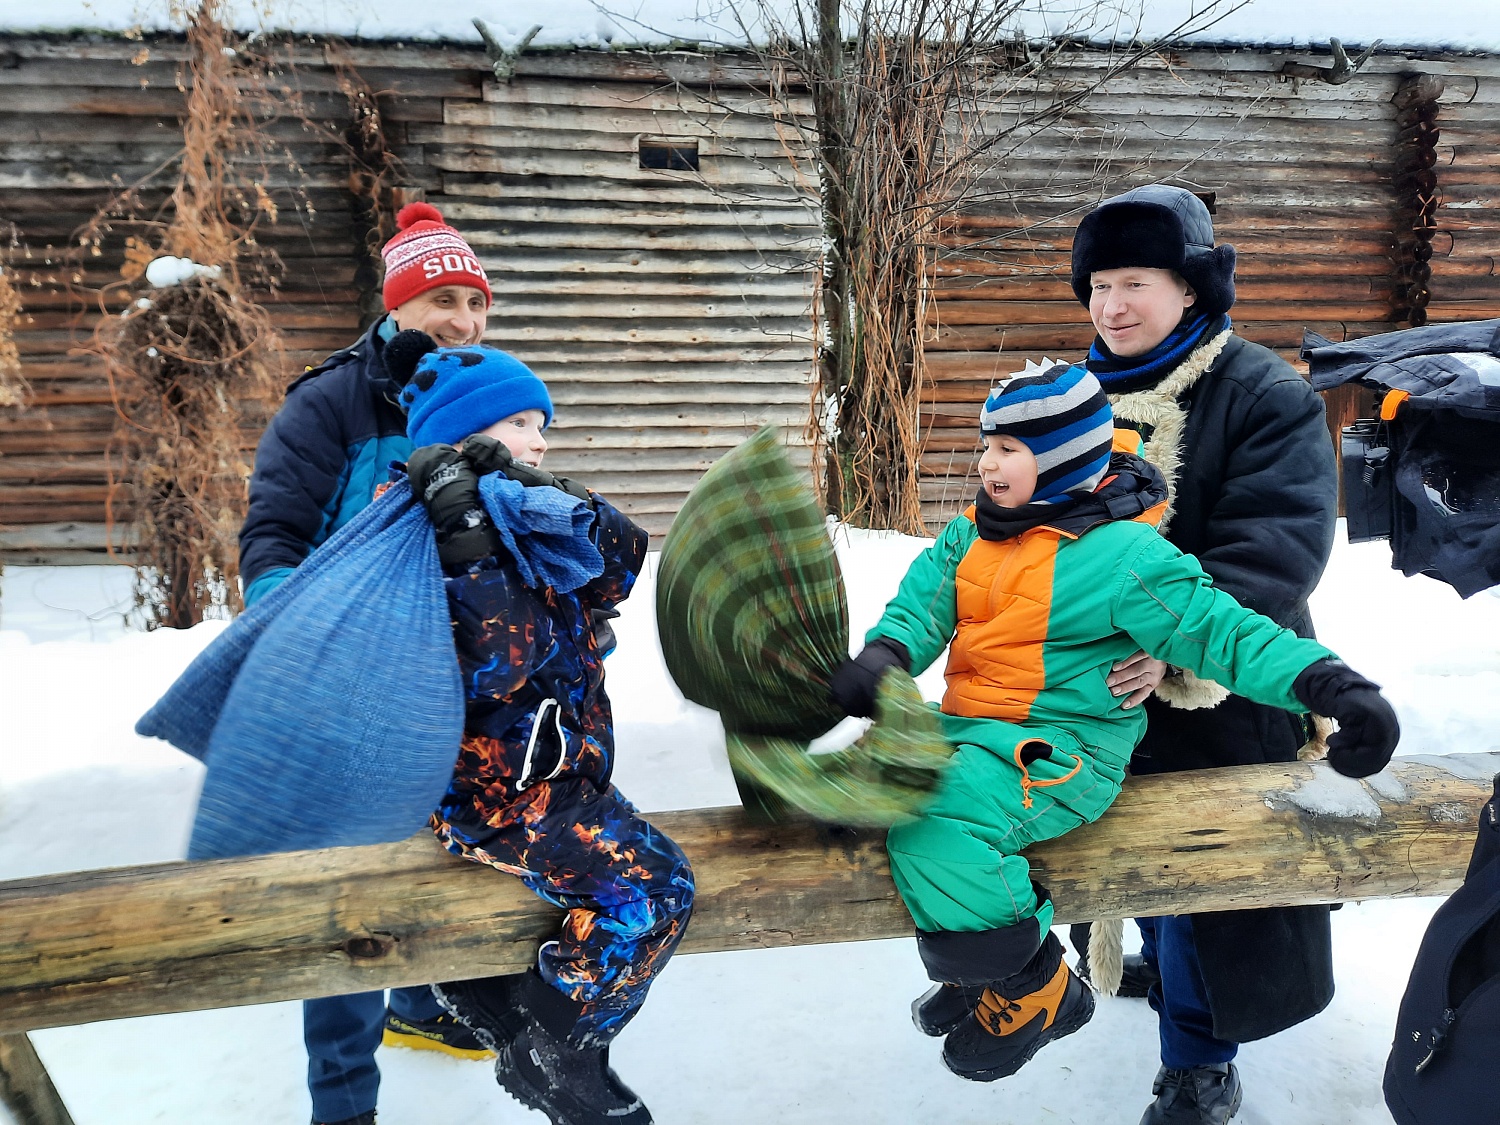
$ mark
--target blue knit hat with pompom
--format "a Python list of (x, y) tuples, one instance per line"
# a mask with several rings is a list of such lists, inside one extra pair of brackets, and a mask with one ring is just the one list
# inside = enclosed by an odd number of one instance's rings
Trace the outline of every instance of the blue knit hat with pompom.
[(407, 434), (417, 448), (434, 443), (455, 444), (509, 416), (534, 408), (544, 414), (544, 429), (553, 420), (553, 406), (545, 383), (524, 364), (509, 354), (486, 345), (436, 349), (422, 356), (398, 398), (408, 414)]

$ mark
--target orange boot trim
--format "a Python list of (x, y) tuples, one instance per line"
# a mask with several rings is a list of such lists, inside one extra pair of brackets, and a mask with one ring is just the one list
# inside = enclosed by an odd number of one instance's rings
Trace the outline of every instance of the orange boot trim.
[(1067, 990), (1070, 974), (1066, 962), (1062, 962), (1051, 980), (1040, 989), (1017, 1000), (1010, 1000), (1000, 996), (988, 987), (984, 990), (975, 1012), (975, 1017), (986, 1031), (997, 1037), (1003, 1037), (1030, 1024), (1039, 1013), (1044, 1017), (1040, 1029), (1044, 1031), (1051, 1027)]

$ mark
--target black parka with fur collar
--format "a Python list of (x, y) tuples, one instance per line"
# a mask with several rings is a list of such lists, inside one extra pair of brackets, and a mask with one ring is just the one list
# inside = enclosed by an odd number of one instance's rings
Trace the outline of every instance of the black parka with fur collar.
[[(1225, 332), (1201, 345), (1181, 366), (1151, 389), (1113, 397), (1117, 426), (1141, 431), (1146, 457), (1162, 469), (1170, 485), (1170, 509), (1162, 527), (1169, 541), (1198, 558), (1216, 585), (1245, 605), (1308, 637), (1314, 633), (1306, 602), (1326, 567), (1334, 538), (1337, 500), (1334, 454), (1321, 401), (1305, 379), (1271, 351)], [(1327, 1005), (1333, 990), (1328, 912), (1326, 906), (1195, 915), (1194, 927), (1217, 1036), (1237, 1043), (1264, 1037), (1303, 1021)], [(1300, 717), (1229, 695), (1219, 686), (1181, 674), (1169, 676), (1147, 706), (1149, 728), (1132, 761), (1132, 772), (1149, 773), (1296, 759), (1313, 733)]]

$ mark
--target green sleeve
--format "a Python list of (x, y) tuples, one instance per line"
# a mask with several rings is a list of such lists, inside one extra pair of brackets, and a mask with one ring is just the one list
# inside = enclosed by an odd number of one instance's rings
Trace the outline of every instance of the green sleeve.
[(881, 619), (866, 636), (866, 644), (882, 636), (897, 641), (906, 646), (911, 658), (911, 673), (916, 675), (927, 669), (937, 658), (953, 637), (956, 627), (955, 577), (958, 566), (977, 535), (974, 523), (961, 515), (949, 523), (933, 545), (915, 559), (903, 579), (896, 595), (888, 604)]
[(1252, 701), (1296, 712), (1306, 710), (1291, 692), (1294, 679), (1311, 663), (1335, 655), (1322, 645), (1303, 638), (1239, 604), (1233, 597), (1215, 587), (1194, 556), (1184, 554), (1155, 533), (1145, 538), (1122, 569), (1113, 603), (1114, 624), (1156, 658), (1190, 671)]

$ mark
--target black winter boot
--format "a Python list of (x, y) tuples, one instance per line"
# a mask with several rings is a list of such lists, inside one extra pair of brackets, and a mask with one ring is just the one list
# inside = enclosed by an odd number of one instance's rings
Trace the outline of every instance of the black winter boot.
[(471, 1030), (481, 1046), (490, 1051), (498, 1051), (499, 1045), (514, 1037), (526, 1024), (519, 1002), (520, 983), (529, 975), (525, 973), (461, 981), (442, 982), (431, 986), (435, 998), (448, 1012)]
[(911, 1010), (914, 1024), (923, 1034), (933, 1037), (942, 1037), (954, 1030), (966, 1018), (973, 1014), (983, 993), (983, 988), (939, 983), (911, 1003)]
[(963, 1021), (946, 1039), (942, 1061), (953, 1073), (974, 1081), (992, 1081), (1017, 1073), (1044, 1044), (1077, 1031), (1092, 1018), (1095, 1008), (1092, 990), (1071, 972), (1059, 955), (1053, 975), (1041, 986), (1027, 993), (1001, 983), (985, 990), (972, 1019)]
[(313, 1119), (312, 1125), (376, 1125), (376, 1115), (374, 1110), (354, 1117), (334, 1122), (323, 1123)]
[(580, 1015), (580, 1006), (546, 983), (535, 971), (526, 973), (514, 992), (526, 1017), (525, 1027), (498, 1048), (495, 1071), (498, 1084), (524, 1105), (547, 1115), (553, 1125), (651, 1125), (652, 1117), (640, 1098), (621, 1081), (609, 1065), (608, 1045), (579, 1047), (569, 1037)]
[(1121, 979), (1116, 996), (1131, 998), (1146, 998), (1152, 986), (1160, 982), (1161, 976), (1157, 966), (1148, 962), (1140, 954), (1128, 954), (1123, 957)]
[(1160, 1067), (1151, 1089), (1157, 1099), (1145, 1112), (1139, 1125), (1223, 1125), (1232, 1118), (1242, 1103), (1242, 1089), (1237, 1071), (1231, 1062), (1180, 1069)]
[(532, 1021), (520, 1034), (500, 1048), (496, 1063), (497, 1082), (523, 1105), (546, 1114), (554, 1125), (650, 1125), (652, 1117), (640, 1098), (619, 1080), (609, 1064), (609, 1047), (577, 1048), (554, 1036), (540, 1024)]

